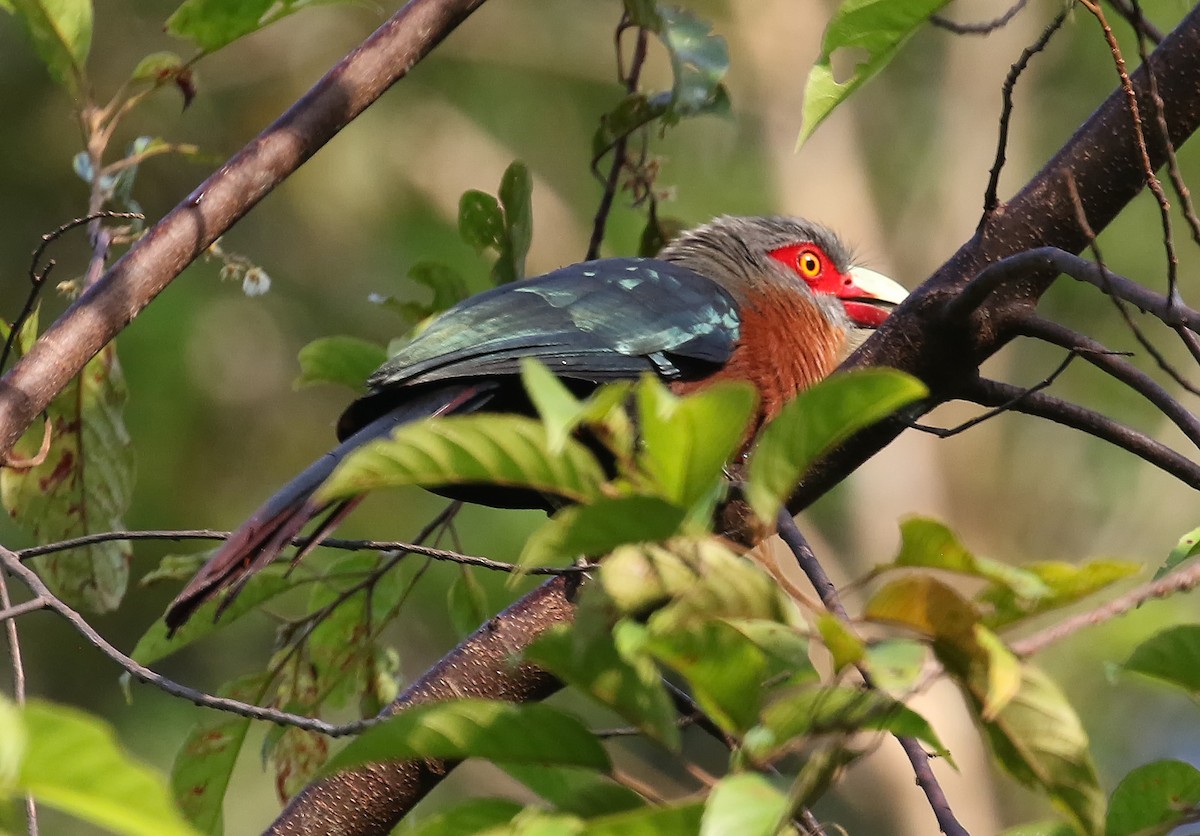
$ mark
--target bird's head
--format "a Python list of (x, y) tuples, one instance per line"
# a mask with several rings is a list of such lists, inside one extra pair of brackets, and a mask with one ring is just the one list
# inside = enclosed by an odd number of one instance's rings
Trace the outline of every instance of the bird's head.
[(908, 292), (893, 280), (874, 271), (853, 265), (849, 251), (833, 232), (820, 225), (803, 219), (783, 216), (755, 217), (725, 216), (685, 233), (669, 244), (658, 256), (665, 260), (681, 263), (721, 284), (740, 302), (752, 302), (755, 296), (773, 288), (792, 288), (808, 294), (830, 319), (858, 329), (875, 329), (886, 319), (892, 309), (906, 298)]

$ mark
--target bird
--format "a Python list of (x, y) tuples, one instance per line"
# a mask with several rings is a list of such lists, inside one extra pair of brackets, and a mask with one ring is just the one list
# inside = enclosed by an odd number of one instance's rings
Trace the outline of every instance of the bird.
[[(746, 380), (758, 391), (758, 422), (769, 420), (795, 395), (823, 378), (908, 295), (902, 286), (884, 275), (854, 264), (849, 249), (834, 233), (818, 223), (790, 216), (723, 216), (680, 235), (653, 258), (618, 257), (583, 262), (484, 291), (446, 310), (366, 379), (366, 393), (347, 407), (336, 425), (340, 443), (274, 494), (218, 548), (169, 606), (163, 618), (171, 635), (204, 603), (224, 593), (217, 616), (250, 577), (275, 559), (311, 520), (325, 516), (293, 560), (301, 558), (355, 506), (357, 498), (324, 508), (311, 497), (348, 454), (410, 422), (430, 417), (483, 411), (533, 413), (519, 377), (523, 358), (535, 358), (580, 396), (609, 381), (656, 375), (676, 394), (684, 395), (719, 380)], [(469, 500), (499, 507), (546, 507), (543, 499), (498, 488), (471, 492)]]

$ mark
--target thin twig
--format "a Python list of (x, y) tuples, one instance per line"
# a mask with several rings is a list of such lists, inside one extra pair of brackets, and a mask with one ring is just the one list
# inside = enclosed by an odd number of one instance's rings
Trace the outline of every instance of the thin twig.
[(1022, 657), (1033, 655), (1060, 641), (1084, 628), (1101, 624), (1136, 608), (1149, 600), (1165, 598), (1176, 593), (1190, 591), (1200, 584), (1200, 562), (1195, 562), (1160, 578), (1144, 584), (1092, 610), (1071, 617), (1027, 638), (1014, 642), (1011, 646), (1012, 651)]
[(80, 614), (52, 593), (32, 570), (22, 565), (16, 553), (0, 546), (0, 562), (5, 570), (18, 579), (48, 608), (67, 621), (80, 636), (137, 680), (154, 686), (173, 696), (183, 698), (199, 706), (221, 710), (252, 719), (264, 720), (280, 725), (290, 726), (334, 737), (356, 734), (381, 721), (375, 718), (339, 725), (274, 709), (256, 706), (232, 699), (214, 696), (180, 684), (161, 675), (135, 661), (118, 650), (97, 633)]
[(1016, 0), (1018, 1), (1000, 16), (990, 21), (979, 23), (959, 23), (936, 14), (930, 17), (930, 22), (934, 25), (955, 34), (964, 35), (987, 35), (1003, 27), (1015, 17), (1027, 4), (1029, 0)]
[[(594, 564), (579, 564), (566, 567), (527, 567), (474, 555), (434, 548), (403, 541), (365, 540), (326, 538), (319, 545), (333, 549), (349, 551), (372, 550), (376, 551), (413, 553), (439, 560), (508, 573), (521, 573), (547, 576), (581, 574), (595, 569)], [(166, 540), (173, 541), (200, 540), (225, 540), (232, 532), (212, 529), (185, 529), (181, 530), (123, 530), (97, 533), (26, 548), (15, 552), (21, 561), (42, 555), (110, 541)], [(296, 536), (290, 543), (295, 546), (307, 545), (307, 536)]]
[[(1018, 60), (1011, 67), (1002, 88), (1002, 108), (999, 124), (998, 145), (985, 192), (983, 212), (979, 225), (980, 229), (999, 204), (998, 194), (999, 178), (1006, 160), (1006, 152), (1010, 122), (1013, 110), (1013, 90), (1020, 75), (1024, 72), (1033, 56), (1044, 49), (1051, 38), (1064, 22), (1070, 7), (1063, 9), (1055, 19), (1049, 24), (1035, 43), (1024, 50)], [(1024, 3), (1020, 3), (1013, 8), (1018, 10)]]
[(1053, 397), (1040, 392), (1034, 393), (1013, 385), (984, 378), (979, 378), (962, 385), (953, 397), (991, 407), (1007, 403), (1010, 410), (1046, 419), (1093, 436), (1133, 454), (1176, 478), (1193, 489), (1200, 491), (1200, 466), (1168, 447), (1139, 432), (1091, 410)]
[[(791, 550), (798, 564), (813, 585), (827, 610), (843, 622), (849, 622), (849, 618), (836, 589), (791, 515), (783, 508), (777, 518), (778, 532), (782, 540)], [(930, 765), (930, 757), (916, 738), (894, 734), (911, 763), (917, 783), (923, 791), (938, 823), (940, 831), (948, 836), (969, 836), (968, 832), (958, 821)], [(859, 671), (868, 688), (874, 687), (868, 671), (860, 666)]]
[[(43, 607), (45, 602), (38, 598), (13, 606), (7, 584), (6, 573), (0, 569), (0, 620), (4, 621), (13, 679), (13, 697), (17, 705), (24, 706), (26, 701), (26, 680), (21, 651), (20, 640), (15, 618), (20, 615)], [(36, 801), (30, 793), (24, 797), (28, 836), (38, 836), (39, 823)]]
[(1134, 28), (1135, 32), (1156, 44), (1160, 43), (1164, 37), (1162, 31), (1147, 19), (1143, 14), (1136, 0), (1132, 3), (1127, 0), (1108, 0), (1109, 4)]

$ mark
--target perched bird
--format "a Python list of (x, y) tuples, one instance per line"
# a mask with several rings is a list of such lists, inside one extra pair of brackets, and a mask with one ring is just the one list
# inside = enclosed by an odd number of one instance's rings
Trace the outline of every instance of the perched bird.
[[(722, 217), (675, 239), (655, 258), (611, 258), (572, 265), (538, 277), (493, 288), (450, 308), (367, 379), (368, 394), (348, 406), (338, 423), (339, 444), (276, 493), (222, 545), (171, 604), (164, 618), (172, 633), (203, 603), (227, 588), (226, 605), (250, 576), (271, 562), (312, 518), (330, 512), (308, 543), (314, 544), (356, 504), (354, 499), (330, 509), (310, 501), (315, 491), (351, 451), (405, 423), (430, 416), (479, 411), (531, 412), (519, 375), (522, 357), (536, 358), (580, 395), (607, 381), (657, 374), (675, 393), (686, 393), (723, 378), (749, 381), (758, 390), (760, 419), (770, 418), (794, 395), (826, 376), (862, 337), (880, 324), (907, 293), (900, 285), (877, 273), (851, 265), (847, 249), (829, 230), (808, 221), (787, 217)], [(529, 506), (529, 496), (496, 490), (478, 497), (488, 504), (504, 507)]]

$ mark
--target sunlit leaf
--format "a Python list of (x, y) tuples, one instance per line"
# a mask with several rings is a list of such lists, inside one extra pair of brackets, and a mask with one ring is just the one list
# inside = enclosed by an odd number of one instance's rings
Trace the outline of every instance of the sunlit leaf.
[(1173, 548), (1165, 562), (1156, 572), (1154, 578), (1158, 579), (1186, 560), (1200, 553), (1200, 528), (1196, 528), (1181, 537), (1177, 545)]
[(1018, 825), (1001, 831), (997, 836), (1079, 836), (1079, 831), (1073, 826), (1060, 820), (1045, 820)]
[(808, 654), (808, 639), (796, 628), (776, 621), (761, 619), (730, 618), (723, 620), (726, 624), (743, 635), (761, 650), (767, 663), (766, 676), (772, 679), (785, 676), (793, 683), (805, 679), (815, 679), (817, 675)]
[(526, 567), (567, 562), (579, 556), (603, 556), (619, 546), (631, 543), (662, 541), (678, 534), (685, 515), (685, 510), (658, 497), (642, 496), (629, 496), (609, 499), (603, 498), (584, 506), (573, 506), (562, 509), (527, 538), (519, 562)]
[[(101, 350), (51, 403), (46, 412), (50, 434), (50, 447), (42, 462), (0, 470), (0, 488), (5, 508), (41, 543), (125, 528), (123, 517), (130, 504), (135, 476), (134, 454), (123, 416), (127, 390), (115, 346), (110, 343)], [(97, 612), (109, 611), (119, 604), (127, 585), (131, 548), (127, 541), (108, 541), (36, 558), (38, 571), (56, 593), (70, 602)], [(34, 463), (43, 441), (44, 423), (36, 422), (14, 447), (15, 456)]]
[(74, 708), (34, 701), (21, 708), (26, 744), (14, 792), (30, 794), (37, 802), (116, 833), (155, 836), (195, 833), (172, 803), (165, 779), (131, 758), (121, 750), (111, 726)]
[(1034, 562), (1022, 565), (1022, 569), (1037, 576), (1050, 592), (1041, 599), (1026, 599), (1019, 597), (1011, 587), (993, 585), (981, 591), (977, 600), (991, 605), (993, 611), (985, 617), (985, 623), (994, 628), (1005, 626), (1025, 618), (1066, 606), (1142, 571), (1142, 565), (1133, 561), (1095, 560), (1080, 565), (1059, 561)]
[(14, 11), (23, 20), (38, 55), (54, 80), (76, 94), (85, 78), (85, 68), (92, 39), (93, 9), (91, 0), (8, 0), (9, 10)]
[(763, 651), (743, 635), (722, 621), (713, 621), (691, 624), (681, 629), (660, 629), (657, 620), (651, 620), (651, 632), (645, 648), (663, 663), (684, 677), (695, 700), (704, 713), (725, 730), (734, 733), (743, 733), (756, 723), (767, 665)]
[(725, 464), (746, 438), (747, 426), (756, 402), (756, 396), (752, 386), (739, 382), (713, 384), (696, 393), (680, 398), (673, 395), (655, 378), (646, 378), (638, 386), (638, 412), (644, 445), (638, 463), (666, 499), (684, 508), (701, 507), (703, 515), (722, 483)]
[(743, 773), (726, 776), (713, 787), (705, 803), (705, 810), (701, 823), (700, 836), (726, 836), (733, 833), (742, 836), (775, 836), (789, 812), (791, 804), (787, 794), (772, 784), (765, 776), (755, 773)]
[[(801, 128), (797, 145), (803, 144), (821, 122), (854, 91), (890, 63), (901, 47), (929, 17), (945, 5), (949, 0), (844, 0), (826, 27), (819, 57), (810, 72), (805, 86)], [(847, 50), (853, 58), (866, 54), (844, 81), (836, 81), (831, 57), (839, 50)]]
[(308, 6), (337, 2), (341, 0), (273, 0), (185, 0), (168, 19), (165, 28), (168, 33), (191, 41), (204, 52), (212, 52)]
[(827, 649), (833, 658), (834, 672), (840, 672), (847, 667), (858, 663), (865, 657), (866, 647), (860, 638), (839, 618), (829, 613), (822, 613), (817, 620), (817, 628)]
[(597, 816), (642, 808), (647, 804), (639, 794), (606, 776), (593, 771), (570, 767), (552, 767), (523, 764), (503, 764), (500, 768), (561, 811), (582, 817)]
[(893, 564), (900, 567), (922, 567), (940, 569), (993, 581), (1008, 587), (1019, 598), (1037, 600), (1050, 595), (1050, 589), (1035, 573), (994, 560), (976, 555), (967, 549), (950, 529), (938, 521), (926, 518), (912, 517), (901, 522), (901, 546)]
[[(189, 732), (176, 754), (171, 773), (171, 784), (174, 797), (187, 819), (196, 827), (206, 833), (220, 832), (224, 797), (251, 723), (251, 719), (224, 712), (204, 712)], [(262, 704), (269, 678), (264, 672), (239, 678), (221, 687), (217, 695), (254, 704)]]
[(684, 803), (673, 806), (645, 807), (640, 809), (589, 820), (580, 832), (580, 836), (694, 836), (699, 830), (704, 808), (700, 803)]
[(521, 360), (521, 379), (524, 388), (547, 430), (550, 449), (555, 452), (562, 449), (571, 432), (582, 417), (582, 404), (570, 391), (561, 379), (554, 375), (538, 360), (528, 357)]
[(610, 764), (603, 748), (582, 723), (570, 715), (542, 704), (518, 704), (470, 699), (449, 702), (411, 706), (385, 722), (366, 731), (331, 759), (324, 770), (326, 774), (348, 769), (363, 763), (424, 758), (459, 760), (474, 757), (501, 762), (567, 765), (606, 770)]
[(804, 473), (820, 454), (860, 429), (876, 422), (900, 408), (924, 396), (927, 391), (922, 383), (903, 373), (889, 369), (867, 369), (833, 376), (802, 393), (784, 407), (762, 432), (749, 461), (746, 497), (753, 510), (764, 523), (772, 523), (780, 505)]
[(130, 75), (131, 81), (160, 81), (178, 72), (184, 65), (182, 59), (173, 52), (160, 51), (149, 54), (140, 60)]
[(1125, 670), (1152, 677), (1184, 689), (1194, 694), (1200, 694), (1200, 624), (1182, 624), (1163, 630), (1140, 644), (1123, 666)]
[(1033, 666), (1024, 666), (1020, 691), (993, 720), (982, 722), (985, 733), (1000, 764), (1021, 783), (1041, 790), (1062, 810), (1067, 813), (1083, 833), (1102, 832), (1105, 804), (1090, 753), (1087, 735), (1070, 703), (1049, 677)]
[(415, 815), (406, 816), (394, 832), (400, 836), (459, 836), (481, 833), (492, 827), (507, 823), (523, 809), (521, 804), (507, 799), (495, 798), (475, 798), (461, 802), (420, 819)]
[(495, 484), (544, 492), (577, 502), (585, 502), (597, 496), (605, 475), (595, 457), (580, 443), (570, 439), (559, 453), (551, 453), (547, 432), (540, 422), (522, 416), (474, 414), (424, 420), (403, 425), (390, 437), (365, 444), (348, 455), (314, 497), (319, 502), (349, 497), (371, 490), (409, 485), (438, 486), (458, 484)]
[(1188, 763), (1177, 760), (1160, 760), (1136, 768), (1124, 777), (1113, 792), (1108, 809), (1105, 836), (1152, 836), (1170, 833), (1178, 826), (1194, 819), (1195, 810), (1200, 807), (1200, 770)]
[(562, 627), (548, 630), (526, 652), (526, 658), (549, 671), (566, 683), (593, 697), (671, 749), (679, 749), (679, 734), (674, 706), (665, 689), (659, 672), (648, 656), (640, 654), (629, 659), (619, 653), (608, 631), (581, 632)]
[(900, 702), (877, 690), (868, 690), (847, 686), (821, 687), (803, 686), (788, 690), (771, 701), (763, 711), (762, 722), (773, 734), (778, 746), (783, 750), (795, 738), (834, 732), (853, 732), (865, 729), (885, 731), (923, 741), (940, 756), (948, 758), (949, 754), (928, 722), (920, 715)]
[(360, 392), (369, 375), (386, 361), (386, 353), (383, 347), (375, 343), (349, 336), (335, 336), (317, 339), (304, 346), (297, 355), (302, 372), (293, 384), (297, 388), (317, 383), (331, 383), (345, 385)]
[(865, 664), (870, 672), (874, 686), (885, 692), (898, 693), (910, 693), (921, 678), (928, 655), (928, 649), (920, 642), (907, 639), (888, 639), (867, 646)]

